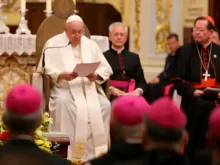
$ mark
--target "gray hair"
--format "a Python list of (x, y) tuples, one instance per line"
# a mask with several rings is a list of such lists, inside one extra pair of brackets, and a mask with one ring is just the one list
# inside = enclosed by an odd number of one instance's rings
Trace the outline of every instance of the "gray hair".
[(42, 112), (43, 111), (39, 110), (34, 113), (30, 115), (24, 116), (26, 115), (19, 115), (14, 113), (7, 110), (6, 111), (3, 115), (3, 121), (6, 126), (7, 126), (10, 131), (14, 132), (25, 133), (33, 131), (38, 127), (38, 124), (41, 118)]
[(112, 121), (113, 127), (113, 132), (115, 136), (122, 138), (125, 140), (128, 139), (142, 139), (143, 134), (144, 130), (144, 124), (143, 122), (137, 125), (133, 126), (125, 126), (119, 123), (113, 119)]
[(112, 23), (109, 27), (109, 33), (111, 33), (113, 31), (114, 27), (119, 26), (124, 28), (126, 34), (127, 32), (128, 34), (128, 29), (127, 25), (123, 24), (125, 23), (119, 22), (116, 22)]
[(169, 142), (173, 143), (177, 143), (182, 139), (184, 127), (173, 129), (166, 128), (159, 126), (155, 124), (145, 115), (145, 126), (147, 131), (146, 132), (146, 136), (149, 137), (152, 141), (159, 142), (164, 142), (169, 143)]

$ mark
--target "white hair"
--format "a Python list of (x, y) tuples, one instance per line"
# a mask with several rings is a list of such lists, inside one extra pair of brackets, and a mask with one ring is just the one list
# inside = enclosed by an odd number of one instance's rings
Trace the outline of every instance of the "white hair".
[(41, 118), (42, 113), (43, 114), (42, 110), (39, 110), (33, 113), (34, 114), (26, 115), (20, 115), (6, 110), (5, 112), (5, 116), (8, 118), (14, 118), (22, 120), (36, 120), (40, 118)]
[(119, 26), (124, 28), (126, 34), (127, 32), (128, 34), (128, 29), (127, 25), (123, 24), (125, 23), (119, 22), (116, 22), (112, 23), (109, 27), (109, 33), (111, 33), (113, 31), (114, 27)]

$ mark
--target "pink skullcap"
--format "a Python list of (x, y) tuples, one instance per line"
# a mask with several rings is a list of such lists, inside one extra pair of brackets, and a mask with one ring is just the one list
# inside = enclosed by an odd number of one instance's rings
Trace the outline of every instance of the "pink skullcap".
[(164, 97), (155, 101), (152, 105), (152, 107), (150, 111), (147, 111), (147, 118), (153, 123), (161, 127), (171, 129), (176, 129), (184, 127), (186, 123), (186, 117), (185, 115), (177, 105), (168, 97)]
[(208, 132), (208, 136), (209, 136), (213, 138), (220, 138), (220, 108), (219, 106), (213, 110), (209, 117), (209, 121)]
[(112, 106), (112, 113), (114, 120), (121, 124), (125, 126), (133, 126), (139, 124), (143, 121), (144, 113), (145, 115), (146, 111), (150, 109), (150, 106), (142, 96), (126, 95), (118, 97), (113, 103)]
[(42, 98), (40, 92), (29, 84), (21, 84), (23, 85), (19, 85), (13, 88), (9, 91), (7, 96), (6, 99), (6, 110), (9, 112), (19, 115), (29, 115), (39, 111), (42, 103)]

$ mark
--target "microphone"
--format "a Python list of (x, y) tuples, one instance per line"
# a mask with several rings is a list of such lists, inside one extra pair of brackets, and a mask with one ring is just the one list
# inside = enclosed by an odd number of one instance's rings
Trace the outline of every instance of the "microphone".
[(46, 50), (56, 48), (64, 48), (70, 45), (71, 43), (70, 41), (67, 45), (63, 46), (58, 46), (50, 47), (46, 47), (43, 51), (43, 55), (42, 66), (44, 69), (45, 63), (45, 54)]
[[(42, 67), (44, 68), (45, 66), (45, 54), (46, 50), (50, 49), (59, 48), (64, 48), (71, 44), (71, 43), (70, 41), (67, 45), (61, 46), (47, 47), (43, 50), (43, 54)], [(46, 77), (45, 70), (46, 69), (43, 69), (43, 75), (42, 73), (43, 81), (43, 88), (45, 100), (49, 102), (49, 100), (47, 100), (46, 91), (45, 93), (46, 89), (46, 85), (45, 81), (46, 83), (45, 75)], [(47, 103), (45, 107), (44, 105), (44, 108), (48, 108), (48, 107)]]

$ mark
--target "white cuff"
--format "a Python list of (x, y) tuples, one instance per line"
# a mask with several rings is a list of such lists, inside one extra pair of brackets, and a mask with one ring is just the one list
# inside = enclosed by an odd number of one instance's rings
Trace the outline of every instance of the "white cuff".
[(137, 88), (135, 89), (140, 91), (140, 95), (143, 95), (144, 91), (143, 93), (143, 89), (139, 88)]

